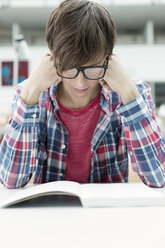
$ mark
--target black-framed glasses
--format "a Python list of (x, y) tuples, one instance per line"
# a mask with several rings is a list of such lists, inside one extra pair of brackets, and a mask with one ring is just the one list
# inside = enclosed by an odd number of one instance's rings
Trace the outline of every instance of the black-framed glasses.
[(64, 71), (60, 73), (59, 74), (58, 67), (56, 64), (55, 67), (56, 67), (58, 76), (62, 77), (63, 78), (69, 79), (73, 79), (77, 77), (80, 71), (82, 71), (84, 77), (89, 80), (98, 80), (104, 77), (107, 69), (108, 67), (109, 57), (107, 57), (106, 60), (106, 64), (102, 66), (92, 66), (82, 67), (74, 68)]

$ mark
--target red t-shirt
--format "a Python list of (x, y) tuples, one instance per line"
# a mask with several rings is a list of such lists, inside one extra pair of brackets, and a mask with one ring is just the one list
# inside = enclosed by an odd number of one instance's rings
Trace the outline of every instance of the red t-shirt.
[(86, 107), (79, 110), (75, 110), (69, 109), (65, 107), (58, 102), (60, 108), (58, 114), (63, 124), (67, 129), (69, 133), (69, 145), (68, 149), (67, 158), (65, 180), (75, 181), (81, 183), (88, 183), (90, 174), (91, 164), (91, 142), (95, 128), (99, 119), (102, 110), (99, 103), (101, 94), (99, 94), (97, 98), (96, 98)]

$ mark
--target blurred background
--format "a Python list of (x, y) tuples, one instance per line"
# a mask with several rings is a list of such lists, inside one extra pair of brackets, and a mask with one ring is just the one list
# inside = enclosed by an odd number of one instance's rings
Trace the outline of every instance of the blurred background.
[[(144, 80), (151, 85), (153, 99), (156, 106), (156, 114), (162, 130), (165, 135), (165, 0), (95, 0), (99, 3), (109, 9), (116, 24), (117, 34), (117, 42), (114, 52), (119, 56), (132, 77)], [(49, 16), (54, 7), (60, 3), (60, 0), (0, 0), (0, 137), (2, 138), (11, 108), (11, 104), (16, 85), (27, 77), (35, 66), (37, 62), (43, 54), (48, 51), (47, 45), (45, 41), (45, 27)]]

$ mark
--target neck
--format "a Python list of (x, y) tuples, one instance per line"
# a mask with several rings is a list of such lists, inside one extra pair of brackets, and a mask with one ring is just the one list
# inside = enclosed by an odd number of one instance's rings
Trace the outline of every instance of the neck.
[(74, 96), (68, 93), (63, 86), (63, 84), (61, 83), (58, 88), (57, 91), (57, 98), (63, 106), (72, 109), (80, 109), (85, 107), (93, 100), (98, 96), (101, 91), (101, 85), (99, 85), (94, 93), (95, 94), (89, 95), (85, 97)]

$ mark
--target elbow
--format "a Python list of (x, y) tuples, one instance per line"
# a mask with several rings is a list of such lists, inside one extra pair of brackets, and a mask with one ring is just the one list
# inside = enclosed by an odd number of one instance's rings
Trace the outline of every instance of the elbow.
[(30, 179), (29, 177), (22, 177), (17, 178), (14, 176), (13, 178), (10, 174), (10, 178), (7, 179), (9, 180), (5, 180), (5, 179), (2, 175), (1, 173), (0, 181), (4, 186), (5, 187), (8, 189), (14, 189), (21, 188), (27, 185)]
[(2, 174), (0, 180), (0, 181), (5, 188), (10, 189), (16, 189), (15, 184), (11, 184), (11, 182), (9, 182), (9, 181), (4, 179), (2, 176)]
[(0, 181), (5, 188), (10, 189), (15, 189), (17, 188), (13, 185), (11, 185), (1, 179), (0, 180)]
[(156, 188), (163, 188), (165, 185), (165, 183), (160, 184), (162, 183), (157, 184), (153, 183), (155, 184), (149, 183), (145, 185), (149, 186), (147, 187)]
[(149, 187), (154, 188), (163, 188), (165, 185), (165, 175), (161, 175), (161, 177), (158, 177), (154, 178), (156, 177), (152, 177), (140, 176), (140, 177), (143, 183)]

